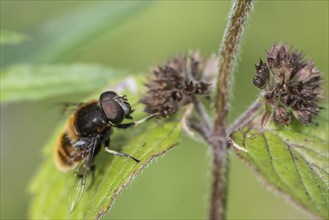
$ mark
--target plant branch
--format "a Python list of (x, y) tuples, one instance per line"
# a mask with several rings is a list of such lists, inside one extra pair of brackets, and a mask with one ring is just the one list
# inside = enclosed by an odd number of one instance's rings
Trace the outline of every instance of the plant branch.
[(209, 131), (207, 130), (201, 125), (200, 124), (199, 122), (190, 122), (190, 127), (196, 131), (199, 135), (203, 137), (205, 141), (208, 141), (210, 137), (209, 136)]
[(248, 107), (248, 108), (245, 112), (241, 114), (239, 118), (237, 118), (229, 128), (227, 134), (228, 132), (228, 135), (242, 127), (254, 119), (254, 116), (258, 111), (262, 105), (258, 98)]
[(198, 114), (200, 118), (200, 122), (206, 127), (206, 130), (210, 131), (212, 127), (211, 124), (210, 118), (204, 106), (199, 100), (194, 97), (193, 96), (193, 100), (192, 100), (196, 111)]
[(228, 182), (228, 177), (229, 161), (227, 155), (227, 150), (228, 146), (227, 139), (227, 120), (229, 108), (229, 95), (234, 72), (237, 62), (238, 51), (245, 25), (250, 11), (252, 7), (252, 0), (235, 0), (230, 13), (229, 19), (220, 48), (219, 55), (219, 63), (217, 83), (217, 92), (215, 101), (216, 115), (214, 126), (214, 130), (210, 142), (212, 147), (213, 159), (213, 170), (212, 174), (213, 178), (212, 188), (210, 202), (209, 219), (214, 220), (225, 219), (226, 215)]

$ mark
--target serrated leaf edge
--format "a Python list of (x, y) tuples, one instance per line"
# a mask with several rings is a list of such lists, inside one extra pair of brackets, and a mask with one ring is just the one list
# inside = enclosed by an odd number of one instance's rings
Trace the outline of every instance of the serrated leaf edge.
[(127, 188), (128, 184), (132, 182), (132, 181), (137, 175), (140, 171), (141, 171), (147, 166), (156, 158), (164, 154), (168, 151), (174, 147), (178, 145), (178, 143), (176, 143), (171, 145), (166, 149), (161, 151), (155, 154), (150, 157), (136, 170), (130, 175), (125, 183), (119, 188), (115, 190), (109, 204), (108, 203), (107, 208), (103, 208), (98, 211), (96, 218), (98, 220), (111, 209), (114, 203), (118, 196), (123, 190)]
[[(249, 168), (255, 173), (258, 180), (270, 191), (274, 191), (281, 195), (283, 198), (291, 204), (297, 209), (301, 211), (307, 215), (312, 219), (326, 219), (322, 217), (317, 215), (316, 215), (301, 204), (297, 203), (291, 196), (291, 195), (284, 191), (280, 188), (273, 184), (269, 181), (258, 171), (256, 166), (255, 166), (250, 162), (244, 158), (241, 152), (245, 152), (248, 153), (248, 150), (238, 144), (230, 137), (228, 138), (230, 146), (234, 149), (234, 151), (239, 158), (246, 163)], [(244, 140), (245, 142), (245, 137)]]

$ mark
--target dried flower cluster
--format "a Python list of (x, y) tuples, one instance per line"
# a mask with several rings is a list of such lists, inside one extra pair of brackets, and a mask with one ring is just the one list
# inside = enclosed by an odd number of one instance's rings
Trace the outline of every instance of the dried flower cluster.
[(210, 84), (201, 81), (204, 69), (204, 62), (202, 61), (198, 52), (194, 52), (187, 56), (180, 56), (172, 59), (166, 62), (165, 65), (156, 67), (152, 70), (153, 76), (146, 84), (148, 90), (141, 100), (141, 102), (146, 105), (145, 110), (149, 114), (158, 113), (160, 117), (166, 117), (176, 112), (182, 106), (192, 102), (195, 95), (203, 95), (208, 96)]
[(262, 128), (271, 116), (277, 122), (281, 124), (288, 125), (291, 120), (290, 110), (296, 118), (301, 122), (306, 125), (310, 124), (315, 116), (317, 116), (320, 110), (318, 102), (322, 97), (320, 87), (321, 83), (320, 70), (314, 66), (313, 62), (309, 60), (303, 60), (302, 53), (297, 51), (293, 51), (292, 48), (281, 44), (275, 44), (267, 54), (268, 67), (261, 59), (259, 64), (256, 65), (256, 75), (253, 80), (255, 86), (266, 91), (264, 95), (264, 99), (266, 107), (266, 111), (262, 118)]

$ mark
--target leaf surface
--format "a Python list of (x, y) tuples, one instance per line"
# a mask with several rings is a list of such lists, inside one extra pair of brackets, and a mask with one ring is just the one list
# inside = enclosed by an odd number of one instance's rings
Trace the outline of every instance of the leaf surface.
[(2, 30), (1, 32), (0, 30), (0, 45), (6, 45), (4, 44), (12, 45), (16, 45), (21, 43), (29, 39), (27, 35), (14, 32), (6, 30)]
[[(53, 150), (55, 147), (57, 137), (62, 129), (63, 125), (59, 128), (54, 137), (45, 148), (45, 155), (46, 159), (40, 168), (30, 187), (29, 191), (33, 194), (29, 216), (33, 219), (42, 219), (46, 218), (55, 219), (90, 219), (101, 218), (112, 206), (116, 198), (128, 185), (146, 166), (158, 156), (163, 154), (177, 144), (179, 140), (181, 131), (180, 123), (174, 117), (168, 121), (150, 120), (136, 127), (125, 129), (114, 129), (114, 133), (111, 136), (111, 149), (129, 154), (142, 161), (139, 164), (129, 158), (121, 157), (106, 153), (103, 148), (95, 160), (96, 171), (95, 176), (95, 181), (92, 187), (89, 191), (84, 191), (81, 199), (77, 207), (71, 215), (67, 206), (67, 184), (71, 174), (66, 174), (62, 173), (56, 169), (53, 159)], [(138, 99), (138, 95), (126, 92), (130, 103), (135, 103)], [(135, 120), (141, 119), (143, 116), (133, 114)]]
[(151, 2), (143, 1), (120, 1), (116, 2), (112, 1), (96, 1), (91, 3), (87, 3), (83, 6), (60, 14), (56, 17), (45, 21), (35, 28), (27, 32), (31, 39), (28, 44), (20, 45), (14, 48), (4, 48), (5, 52), (2, 61), (2, 68), (13, 63), (48, 62), (63, 60), (81, 51), (81, 49), (93, 43), (95, 39), (103, 36), (115, 30), (117, 26), (132, 17), (146, 7)]
[(0, 78), (1, 82), (1, 101), (33, 100), (44, 99), (49, 97), (73, 93), (89, 92), (101, 88), (110, 83), (112, 83), (121, 79), (127, 75), (126, 71), (110, 69), (98, 65), (76, 64), (70, 65), (20, 65), (11, 67), (1, 72)]
[(245, 127), (231, 134), (232, 146), (236, 153), (254, 169), (259, 174), (264, 178), (267, 183), (286, 195), (292, 200), (304, 209), (314, 214), (323, 218), (329, 218), (328, 207), (329, 209), (329, 160), (328, 137), (328, 119), (326, 113), (319, 117), (315, 125), (307, 127), (300, 124), (296, 121), (288, 127), (280, 127), (273, 124), (267, 125), (264, 131), (260, 131), (259, 126), (260, 122), (258, 118)]

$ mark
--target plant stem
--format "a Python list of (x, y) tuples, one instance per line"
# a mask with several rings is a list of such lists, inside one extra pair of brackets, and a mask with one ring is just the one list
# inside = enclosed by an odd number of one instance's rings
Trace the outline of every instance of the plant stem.
[(199, 100), (194, 97), (193, 98), (193, 102), (195, 109), (198, 114), (200, 118), (200, 124), (201, 122), (204, 128), (209, 132), (211, 131), (212, 127), (210, 118), (204, 106)]
[(238, 51), (245, 25), (250, 11), (252, 7), (252, 0), (235, 0), (232, 7), (228, 23), (222, 41), (219, 53), (219, 66), (217, 82), (217, 91), (215, 103), (216, 111), (216, 117), (214, 125), (214, 130), (210, 142), (212, 147), (213, 159), (213, 170), (212, 174), (213, 178), (209, 215), (209, 219), (214, 220), (225, 219), (226, 215), (228, 183), (228, 176), (229, 162), (227, 152), (228, 148), (227, 137), (227, 120), (229, 108), (229, 96), (233, 75), (237, 61)]
[(227, 144), (226, 139), (218, 140), (216, 142), (212, 142), (213, 158), (213, 167), (212, 174), (213, 180), (211, 188), (211, 191), (209, 219), (214, 220), (222, 220), (226, 218), (227, 196), (228, 184), (228, 180), (229, 160), (227, 156)]
[(254, 119), (254, 115), (255, 115), (262, 105), (258, 98), (248, 107), (248, 108), (245, 112), (241, 114), (239, 118), (236, 119), (230, 127), (229, 126), (228, 133), (229, 135), (234, 131), (242, 127)]
[(228, 24), (226, 28), (220, 49), (219, 54), (219, 63), (217, 85), (216, 104), (216, 113), (217, 115), (215, 123), (215, 131), (218, 135), (224, 129), (226, 122), (229, 107), (228, 102), (230, 89), (234, 71), (237, 63), (238, 50), (246, 22), (250, 11), (252, 7), (252, 0), (235, 0), (233, 5), (231, 11)]

